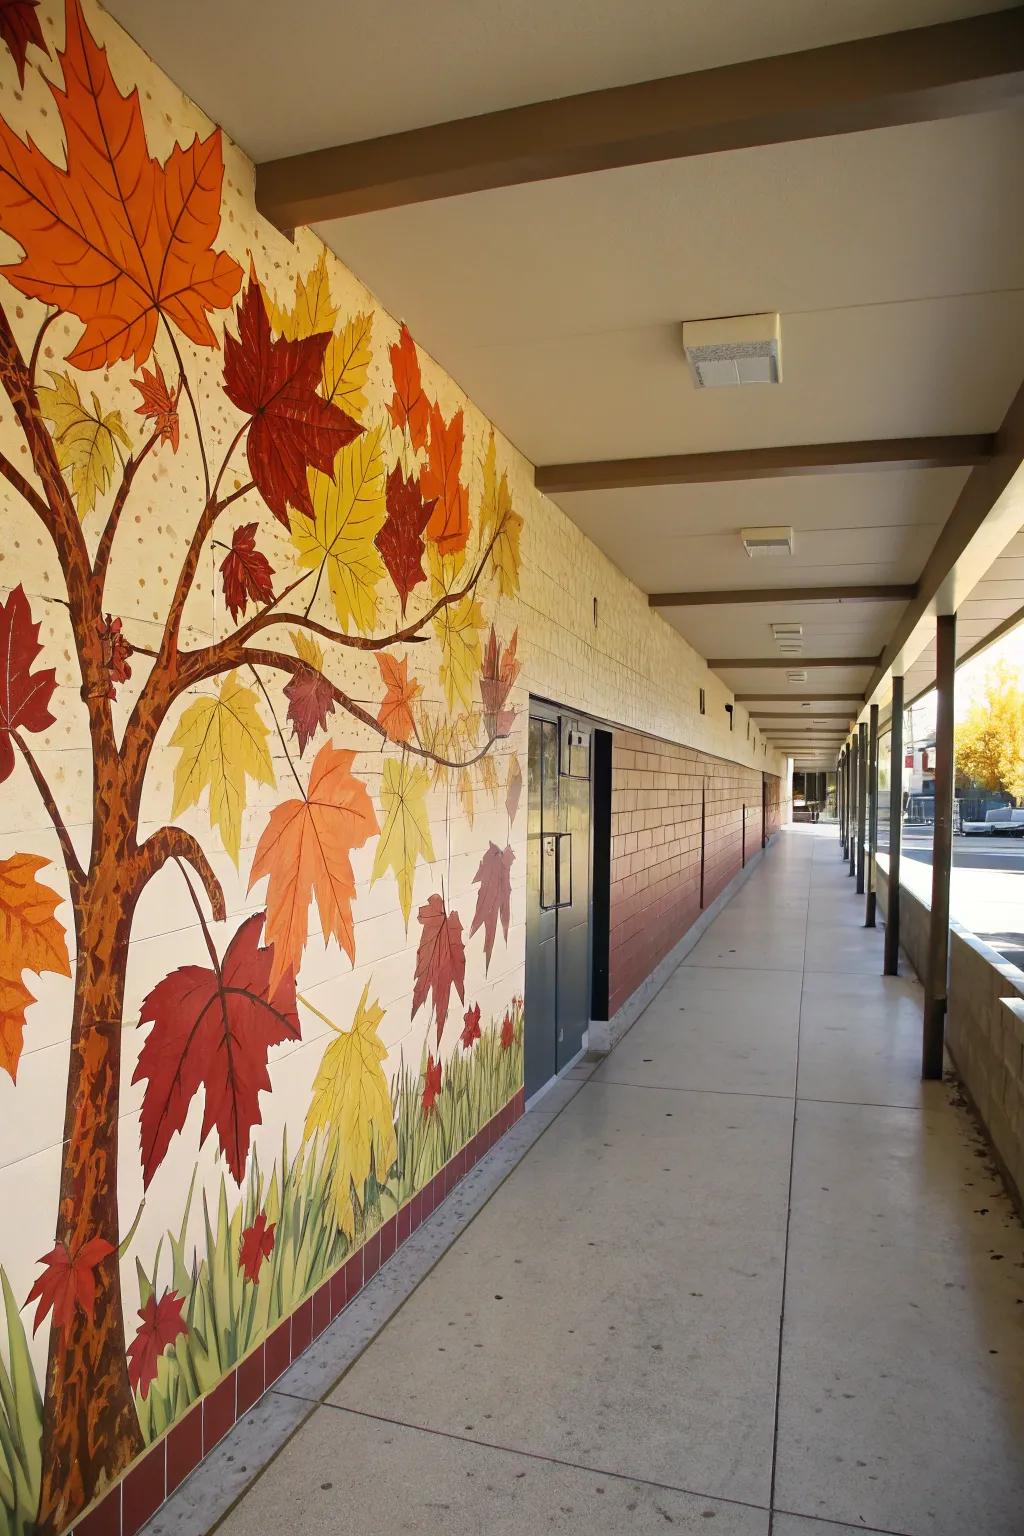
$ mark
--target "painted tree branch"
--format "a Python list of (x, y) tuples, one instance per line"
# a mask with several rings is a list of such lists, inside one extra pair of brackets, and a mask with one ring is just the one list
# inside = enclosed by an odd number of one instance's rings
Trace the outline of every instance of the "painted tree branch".
[(49, 515), (49, 508), (41, 495), (7, 458), (0, 456), (0, 472), (34, 510), (42, 522), (46, 523)]
[(73, 894), (80, 888), (85, 879), (85, 872), (79, 860), (62, 815), (48, 783), (31, 750), (18, 731), (11, 731), (10, 735), (20, 750), (56, 832)]
[(164, 826), (150, 836), (139, 848), (141, 883), (146, 883), (171, 859), (187, 863), (194, 871), (202, 883), (215, 921), (225, 921), (226, 905), (223, 889), (197, 839), (179, 826)]
[(97, 549), (93, 565), (94, 574), (101, 600), (101, 606), (107, 570), (117, 529), (135, 477), (143, 462), (159, 441), (161, 430), (158, 426), (145, 443), (137, 456), (129, 457), (124, 466), (122, 478), (107, 518)]

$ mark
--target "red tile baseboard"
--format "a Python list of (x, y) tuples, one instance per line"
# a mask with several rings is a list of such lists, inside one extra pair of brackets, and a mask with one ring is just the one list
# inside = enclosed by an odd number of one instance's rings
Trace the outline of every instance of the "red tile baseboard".
[(134, 1536), (199, 1465), (203, 1459), (349, 1303), (525, 1111), (525, 1089), (521, 1089), (439, 1173), (361, 1246), (339, 1269), (299, 1306), (129, 1469), (120, 1482), (79, 1519), (66, 1536)]

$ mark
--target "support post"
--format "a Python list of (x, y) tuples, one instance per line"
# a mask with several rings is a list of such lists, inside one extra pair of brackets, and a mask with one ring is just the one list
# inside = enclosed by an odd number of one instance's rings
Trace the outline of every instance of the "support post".
[(949, 909), (954, 787), (954, 726), (953, 719), (956, 637), (956, 614), (938, 616), (936, 623), (936, 681), (935, 808), (932, 867), (932, 889), (927, 970), (925, 985), (922, 1054), (922, 1075), (924, 1079), (941, 1079), (943, 1068), (944, 1027), (947, 1004), (947, 981), (949, 942)]
[(842, 815), (841, 852), (844, 859), (848, 857), (849, 801), (849, 785), (850, 745), (848, 740), (844, 745), (842, 756), (843, 783), (842, 788)]
[(855, 829), (856, 853), (855, 865), (856, 881), (856, 893), (863, 896), (865, 888), (865, 871), (864, 848), (866, 829), (868, 734), (867, 722), (861, 722), (858, 731), (857, 772), (858, 776), (857, 791), (857, 820)]
[(900, 919), (900, 874), (902, 830), (903, 728), (904, 678), (893, 676), (892, 683), (890, 754), (889, 861), (884, 943), (884, 960), (883, 975), (898, 975)]
[(858, 765), (859, 743), (858, 735), (855, 731), (851, 744), (850, 763), (849, 807), (847, 847), (849, 864), (849, 876), (854, 876), (856, 871), (856, 837), (855, 832), (857, 811), (856, 807), (858, 783)]
[(879, 705), (871, 704), (869, 715), (868, 803), (868, 828), (865, 887), (866, 891), (865, 916), (865, 927), (872, 928), (876, 927), (876, 896), (874, 862), (877, 851), (878, 813), (878, 741)]

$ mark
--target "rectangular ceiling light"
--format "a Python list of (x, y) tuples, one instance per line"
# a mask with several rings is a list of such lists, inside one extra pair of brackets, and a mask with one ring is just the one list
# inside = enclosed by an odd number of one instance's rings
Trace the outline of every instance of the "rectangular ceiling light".
[(785, 673), (787, 682), (794, 684), (799, 684), (806, 683), (807, 679), (807, 672), (804, 670), (789, 670)]
[(802, 638), (803, 632), (802, 623), (772, 623), (771, 627), (774, 637), (777, 641), (786, 640), (798, 640)]
[(752, 559), (769, 557), (790, 556), (793, 552), (793, 528), (784, 526), (767, 526), (758, 528), (745, 528), (740, 530), (740, 536), (747, 555)]
[(762, 314), (683, 322), (684, 347), (697, 388), (734, 387), (759, 384), (777, 384), (781, 382), (781, 326), (779, 313)]

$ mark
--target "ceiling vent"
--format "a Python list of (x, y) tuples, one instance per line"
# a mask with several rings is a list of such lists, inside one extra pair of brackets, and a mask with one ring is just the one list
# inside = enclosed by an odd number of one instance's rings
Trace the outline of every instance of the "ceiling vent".
[(798, 656), (802, 654), (803, 650), (803, 641), (786, 641), (778, 643), (778, 650), (780, 655), (785, 656)]
[(803, 626), (798, 623), (772, 623), (771, 627), (775, 641), (792, 640), (801, 640), (803, 633)]
[(683, 322), (683, 343), (697, 388), (713, 388), (780, 383), (782, 378), (780, 317), (778, 313)]
[(788, 682), (794, 684), (802, 684), (807, 682), (807, 672), (804, 670), (788, 670), (785, 675)]
[(770, 557), (791, 556), (793, 552), (793, 528), (784, 526), (768, 526), (756, 528), (745, 528), (740, 530), (740, 536), (747, 555), (753, 559)]

